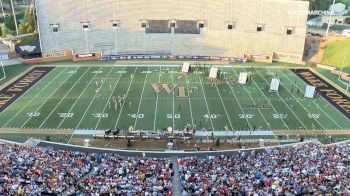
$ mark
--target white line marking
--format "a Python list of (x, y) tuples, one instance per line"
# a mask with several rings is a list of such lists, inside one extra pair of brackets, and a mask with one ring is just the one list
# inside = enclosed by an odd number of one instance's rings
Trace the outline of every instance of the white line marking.
[[(34, 96), (36, 97), (34, 97), (23, 106), (20, 111), (19, 111), (2, 127), (5, 127), (16, 117), (29, 105), (45, 90), (50, 86), (50, 83), (48, 83)], [(56, 80), (63, 72), (64, 74), (65, 69), (68, 69), (66, 68), (64, 69), (55, 77), (54, 78), (52, 81)], [(45, 77), (48, 75), (49, 75), (48, 73)], [(38, 84), (37, 82), (36, 86)], [(43, 77), (42, 79), (44, 79)]]
[[(119, 76), (117, 81), (114, 87), (112, 92), (111, 92), (109, 97), (104, 108), (102, 113), (105, 113), (105, 111), (108, 105), (108, 103), (113, 95), (113, 94), (115, 91), (115, 90), (119, 83), (120, 79), (124, 73), (121, 73)], [(102, 118), (101, 116), (98, 120), (98, 121), (95, 127), (95, 130), (97, 130), (97, 128)], [(123, 72), (125, 69), (125, 67), (123, 67)]]
[(225, 112), (228, 120), (231, 127), (231, 130), (233, 130), (233, 126), (231, 122), (231, 120), (226, 109), (226, 106), (225, 106), (220, 92), (217, 86), (215, 84), (218, 93), (223, 106)]
[[(337, 125), (340, 129), (345, 129), (339, 125), (332, 117), (327, 114), (327, 112), (326, 112), (320, 107), (319, 107), (322, 112)], [(282, 72), (279, 73), (281, 73), (291, 82), (292, 82), (288, 76)], [(293, 85), (296, 86), (300, 91), (300, 92), (304, 93), (306, 91), (304, 91), (301, 89), (300, 89), (298, 85)], [(311, 99), (311, 101), (316, 107), (317, 105), (314, 100), (315, 99)], [(302, 79), (297, 76), (298, 80), (303, 81)], [(322, 96), (323, 100), (325, 99)], [(323, 127), (322, 124), (321, 126)]]
[[(231, 85), (232, 84), (228, 84), (231, 90), (231, 91), (233, 94), (241, 110), (244, 115), (246, 115), (246, 114), (241, 105)], [(252, 129), (252, 127), (248, 119), (249, 118), (245, 118), (247, 122), (250, 129)]]
[[(87, 113), (90, 108), (96, 97), (96, 93), (93, 98), (91, 100), (88, 106), (83, 115), (79, 121), (76, 127), (75, 126), (75, 130), (77, 130), (82, 121), (85, 117)], [(110, 74), (113, 68), (112, 68), (108, 74)], [(102, 86), (106, 83), (103, 82), (103, 84), (101, 86), (102, 89)]]
[[(78, 97), (70, 108), (68, 112), (66, 113), (70, 113), (75, 106), (78, 102), (80, 99), (80, 98), (88, 88), (97, 75), (98, 75), (97, 72), (95, 72), (93, 77), (90, 79), (89, 83), (88, 83), (80, 94), (79, 97)], [(66, 119), (66, 116), (65, 116), (60, 123), (57, 128), (57, 129), (60, 128), (60, 127)], [(113, 68), (111, 68), (111, 69), (107, 75), (109, 75)], [(102, 67), (101, 67), (97, 70), (99, 71)]]
[[(190, 109), (191, 117), (192, 127), (194, 127), (194, 123), (193, 114), (191, 102), (191, 94), (188, 98)], [(187, 73), (186, 75), (186, 79), (187, 89), (189, 86), (187, 85), (189, 85)]]
[[(155, 132), (156, 128), (155, 129), (156, 125), (157, 113), (158, 108), (158, 104), (159, 94), (157, 94), (156, 103), (156, 105), (154, 113), (155, 115), (153, 125), (153, 129)], [(160, 80), (162, 73), (161, 75), (162, 71), (160, 66), (159, 69), (158, 83), (157, 86), (160, 82)]]
[[(39, 128), (41, 128), (46, 122), (53, 113), (58, 107), (62, 102), (65, 99), (62, 99), (52, 110), (49, 115), (48, 114), (44, 121), (40, 124)], [(73, 85), (72, 86), (67, 92), (64, 96), (65, 97), (69, 94), (76, 85), (77, 83)], [(83, 73), (85, 74), (83, 74), (79, 77), (78, 81), (82, 79), (90, 68), (89, 68)]]
[[(40, 110), (46, 103), (50, 98), (46, 99), (39, 107), (40, 108), (37, 108), (36, 112), (40, 111)], [(50, 97), (56, 93), (59, 88), (60, 90), (60, 88), (63, 84), (63, 83), (59, 85), (60, 86), (56, 88), (56, 90), (51, 93), (49, 97)], [(31, 121), (32, 116), (30, 117), (22, 124), (21, 128), (23, 128), (25, 124), (29, 122), (30, 119)], [(69, 79), (71, 77), (66, 77), (65, 81)], [(80, 68), (78, 67), (75, 71)]]
[[(139, 114), (142, 101), (142, 98), (143, 96), (146, 83), (148, 74), (148, 73), (147, 71), (146, 75), (144, 82), (143, 87), (141, 94), (141, 96), (138, 107), (137, 114), (134, 124), (134, 128), (136, 129), (137, 122), (138, 120), (138, 116)], [(148, 66), (147, 70), (148, 72), (149, 71), (149, 67)]]
[[(30, 89), (28, 90), (23, 94), (20, 96), (20, 98), (16, 99), (13, 103), (3, 110), (0, 114), (0, 116), (5, 113), (6, 110), (10, 108), (10, 106), (15, 104), (18, 100), (20, 100), (21, 97), (22, 99), (25, 95), (29, 93)], [(43, 77), (43, 78), (34, 85), (36, 86), (37, 84), (41, 84), (45, 82), (42, 82), (42, 80), (43, 79), (52, 73), (53, 73), (53, 69), (50, 73)]]
[[(294, 112), (290, 107), (278, 93), (276, 93), (288, 108), (293, 114), (302, 125), (302, 127), (303, 125), (305, 129), (308, 129), (305, 125), (300, 119)], [(262, 77), (265, 82), (267, 82), (268, 85), (269, 82), (259, 73), (261, 72), (257, 71), (260, 76)]]
[[(135, 74), (138, 68), (137, 66), (133, 74), (132, 80), (131, 80), (126, 93), (126, 97), (127, 99), (130, 89), (130, 88), (132, 84), (135, 77)], [(116, 122), (114, 128), (117, 128), (117, 125), (119, 121), (121, 114), (122, 114), (125, 103), (125, 100), (123, 103), (120, 111)]]
[(207, 100), (203, 86), (201, 78), (200, 77), (202, 76), (199, 76), (199, 78), (203, 92), (204, 98), (206, 105), (208, 113), (212, 128), (213, 131), (214, 129), (214, 128), (212, 120), (211, 115), (207, 101)]
[[(260, 109), (258, 109), (258, 111), (262, 117), (265, 122), (265, 123), (267, 127), (267, 128), (271, 129), (269, 122), (267, 122), (267, 121), (262, 113)], [(246, 88), (247, 87), (243, 87), (246, 92), (255, 105), (256, 105), (256, 103), (252, 98), (252, 97)], [(234, 69), (233, 67), (232, 70), (233, 70), (235, 75), (238, 76), (238, 75)]]
[[(174, 109), (175, 101), (175, 91), (172, 92), (173, 96), (173, 113), (172, 114), (173, 126), (172, 127), (174, 131), (175, 129), (175, 112), (174, 114), (175, 110), (174, 112), (175, 108)], [(171, 72), (172, 79), (172, 83), (174, 86), (174, 71), (172, 66), (172, 74)]]

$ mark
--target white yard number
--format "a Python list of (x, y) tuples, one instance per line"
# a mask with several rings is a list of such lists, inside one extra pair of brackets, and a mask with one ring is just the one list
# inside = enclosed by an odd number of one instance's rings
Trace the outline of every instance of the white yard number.
[(69, 118), (73, 117), (74, 113), (58, 113), (61, 118)]
[(286, 114), (273, 114), (273, 117), (277, 119), (283, 119), (287, 118), (288, 115)]
[(97, 74), (103, 73), (103, 71), (102, 71), (94, 71), (90, 73)]
[(118, 74), (123, 74), (127, 73), (127, 71), (117, 71)]
[(143, 74), (151, 74), (153, 72), (151, 71), (143, 71), (139, 73)]
[(242, 119), (251, 119), (256, 115), (248, 114), (239, 114), (239, 118)]
[(206, 114), (205, 113), (204, 118), (210, 119), (208, 118), (212, 119), (216, 119), (221, 115), (213, 114)]
[(78, 71), (71, 71), (67, 72), (70, 74), (74, 74)]
[(308, 114), (309, 118), (318, 119), (320, 116), (320, 114)]
[(129, 114), (130, 117), (135, 118), (144, 118), (144, 114), (130, 114), (132, 115)]
[(181, 117), (181, 115), (179, 114), (173, 114), (175, 115), (171, 114), (167, 114), (167, 118), (170, 119), (174, 118), (173, 117), (177, 119), (180, 119)]
[(40, 116), (40, 113), (38, 112), (31, 112), (26, 114), (30, 117), (36, 117)]
[(108, 113), (97, 113), (95, 114), (91, 114), (96, 118), (107, 118), (108, 117)]

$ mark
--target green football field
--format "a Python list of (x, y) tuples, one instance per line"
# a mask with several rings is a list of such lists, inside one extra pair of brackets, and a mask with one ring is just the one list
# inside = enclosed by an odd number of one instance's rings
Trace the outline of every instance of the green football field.
[[(247, 130), (344, 130), (350, 128), (350, 121), (324, 98), (317, 96), (313, 99), (304, 99), (304, 92), (306, 84), (293, 73), (287, 69), (229, 67), (221, 68), (224, 77), (231, 78), (234, 82), (223, 82), (216, 87), (212, 85), (207, 75), (207, 68), (201, 68), (189, 74), (181, 74), (179, 66), (120, 66), (88, 67), (71, 66), (67, 67), (57, 67), (42, 79), (0, 114), (0, 127), (4, 128), (82, 130), (105, 130), (111, 128), (126, 129), (131, 126), (139, 129), (162, 130), (168, 127), (172, 127), (176, 130), (182, 129), (187, 125), (193, 126), (198, 129), (223, 130), (225, 126), (230, 130), (242, 131)], [(236, 83), (240, 72), (252, 72), (252, 81), (243, 86)], [(273, 93), (266, 90), (275, 75), (281, 79), (281, 85), (278, 93)], [(161, 84), (168, 86), (172, 93), (167, 93), (164, 88), (158, 95), (152, 87), (152, 84), (162, 90)], [(185, 92), (186, 97), (179, 97), (180, 89), (192, 89), (192, 96)], [(126, 99), (115, 106), (113, 98), (117, 99), (125, 95)], [(96, 88), (100, 88), (100, 97), (96, 97)], [(291, 91), (293, 85), (297, 86), (299, 91)], [(267, 103), (271, 100), (271, 105)]]

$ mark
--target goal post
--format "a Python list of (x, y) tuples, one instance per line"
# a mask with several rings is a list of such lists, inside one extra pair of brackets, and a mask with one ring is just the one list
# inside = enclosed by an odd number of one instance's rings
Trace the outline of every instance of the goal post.
[(3, 62), (3, 58), (4, 57), (0, 56), (0, 64), (1, 68), (0, 77), (0, 81), (1, 81), (5, 79), (6, 79), (6, 74)]

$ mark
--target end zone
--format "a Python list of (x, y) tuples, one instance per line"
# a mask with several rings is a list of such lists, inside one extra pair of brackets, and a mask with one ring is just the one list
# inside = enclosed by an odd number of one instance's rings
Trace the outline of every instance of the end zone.
[(53, 67), (35, 67), (16, 80), (5, 87), (0, 91), (0, 113), (6, 109), (8, 107), (16, 100), (33, 86), (45, 76), (55, 68)]
[(290, 70), (294, 73), (306, 83), (308, 84), (316, 87), (316, 91), (331, 104), (349, 119), (350, 119), (350, 97), (345, 94), (335, 87), (326, 81), (309, 69), (292, 69)]

